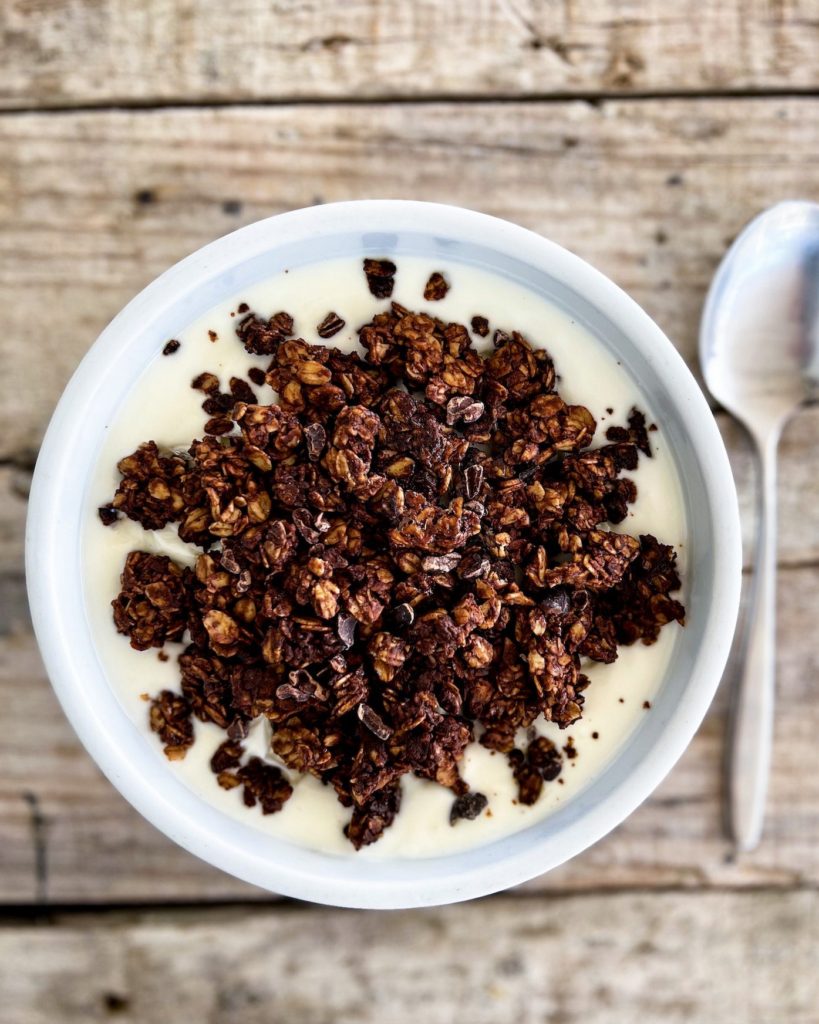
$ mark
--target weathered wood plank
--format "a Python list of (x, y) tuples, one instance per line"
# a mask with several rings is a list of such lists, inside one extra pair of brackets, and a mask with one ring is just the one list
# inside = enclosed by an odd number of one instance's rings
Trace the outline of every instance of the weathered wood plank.
[(754, 90), (816, 87), (819, 20), (810, 0), (775, 3), (765, 0), (710, 0), (698, 6), (695, 17), (687, 7), (658, 0), (576, 0), (553, 4), (544, 0), (488, 0), (484, 2), (419, 0), (412, 4), (371, 0), (315, 3), (297, 0), (271, 5), (260, 0), (190, 4), (164, 0), (103, 0), (93, 3), (6, 0), (0, 21), (4, 58), (0, 79), (0, 103), (10, 106), (258, 100), (350, 97), (545, 94)]
[(417, 1020), (419, 1005), (428, 1024), (468, 1020), (477, 1024), (629, 1024), (637, 1018), (649, 1024), (767, 1024), (815, 1024), (818, 989), (815, 958), (819, 937), (819, 895), (805, 891), (785, 893), (678, 893), (573, 896), (525, 903), (509, 898), (433, 910), (375, 914), (296, 908), (267, 908), (64, 918), (57, 927), (21, 926), (0, 929), (0, 970), (6, 1010), (17, 1024), (92, 1024), (117, 1017), (138, 1024), (166, 1019), (170, 992), (187, 1019), (220, 1024), (259, 1024), (276, 1019), (293, 1024), (398, 1024)]
[(27, 496), (30, 483), (30, 471), (9, 465), (0, 467), (0, 577), (21, 574), (23, 567), (23, 550), (25, 517), (27, 508)]
[(51, 409), (71, 371), (103, 326), (138, 289), (173, 262), (210, 239), (258, 217), (316, 202), (362, 197), (412, 196), (481, 208), (533, 228), (578, 252), (620, 283), (659, 321), (692, 364), (704, 291), (728, 241), (759, 208), (784, 196), (817, 196), (814, 168), (819, 125), (819, 104), (805, 99), (586, 103), (441, 105), (200, 110), (3, 116), (0, 123), (0, 293), (6, 320), (0, 343), (6, 393), (1, 415), (0, 458), (36, 450)]
[[(0, 903), (26, 903), (38, 898), (52, 902), (106, 902), (254, 898), (264, 895), (202, 864), (172, 844), (141, 819), (104, 780), (79, 745), (52, 696), (30, 634), (20, 633), (0, 641), (0, 705), (4, 710), (4, 732), (0, 766)], [(815, 738), (819, 729), (819, 695), (814, 684), (819, 672), (819, 651), (812, 642), (819, 605), (819, 569), (789, 569), (780, 574), (779, 702), (773, 772), (765, 840), (757, 852), (734, 863), (720, 831), (720, 784), (726, 697), (722, 691), (692, 746), (655, 795), (610, 837), (562, 868), (528, 885), (528, 890), (551, 892), (604, 888), (683, 886), (787, 886), (819, 883), (819, 775), (807, 769), (815, 760)], [(38, 851), (46, 870), (37, 870)]]

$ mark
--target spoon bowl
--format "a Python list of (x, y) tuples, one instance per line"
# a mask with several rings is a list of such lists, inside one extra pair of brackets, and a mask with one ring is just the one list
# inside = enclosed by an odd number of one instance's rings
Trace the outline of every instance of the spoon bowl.
[(755, 435), (772, 421), (785, 418), (808, 397), (819, 382), (819, 203), (788, 201), (777, 204), (757, 217), (740, 233), (723, 260), (712, 283), (705, 306), (700, 336), (700, 356), (704, 379), (713, 396)]

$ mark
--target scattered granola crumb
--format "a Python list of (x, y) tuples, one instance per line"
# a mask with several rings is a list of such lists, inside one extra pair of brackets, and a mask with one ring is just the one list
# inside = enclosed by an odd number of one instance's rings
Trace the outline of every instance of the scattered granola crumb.
[(162, 354), (165, 356), (169, 356), (178, 351), (181, 346), (180, 340), (174, 339), (170, 339), (165, 345), (162, 350)]
[(114, 507), (109, 504), (98, 508), (98, 515), (101, 521), (104, 526), (109, 526), (116, 522), (119, 517), (118, 513)]
[(164, 745), (164, 752), (170, 760), (183, 759), (194, 740), (193, 729), (188, 701), (183, 697), (166, 690), (151, 701), (149, 721), (151, 729), (158, 734)]
[(488, 807), (488, 800), (484, 794), (476, 792), (469, 792), (460, 796), (454, 801), (450, 814), (450, 824), (455, 825), (459, 819), (474, 820)]
[(553, 743), (545, 737), (539, 736), (531, 741), (525, 753), (517, 748), (506, 754), (518, 786), (518, 801), (527, 806), (535, 803), (541, 794), (544, 781), (550, 782), (557, 778), (562, 769), (562, 757)]
[(442, 273), (436, 271), (431, 274), (425, 286), (423, 294), (424, 299), (431, 301), (438, 301), (444, 298), (449, 290), (450, 286), (448, 282)]
[(241, 302), (237, 307), (237, 312), (240, 314), (244, 314), (248, 312), (250, 308), (246, 302)]
[(363, 262), (364, 271), (371, 294), (375, 297), (381, 299), (390, 297), (394, 287), (394, 277), (397, 268), (394, 263), (386, 259), (380, 259), (365, 258)]
[(247, 352), (257, 355), (270, 356), (276, 353), (285, 341), (294, 334), (294, 321), (292, 316), (284, 311), (278, 311), (266, 321), (251, 313), (243, 317), (236, 330)]
[(569, 737), (566, 744), (563, 746), (563, 750), (566, 756), (570, 761), (575, 759), (578, 755), (578, 752), (574, 745), (572, 737)]
[(595, 731), (591, 733), (592, 739), (597, 740), (599, 737), (599, 732)]
[(488, 318), (478, 315), (472, 317), (471, 322), (471, 327), (473, 332), (481, 337), (486, 337), (489, 333), (489, 323)]
[(330, 338), (340, 332), (346, 326), (346, 322), (333, 311), (327, 313), (325, 317), (317, 327), (318, 336), (324, 339)]
[(634, 445), (644, 454), (649, 457), (652, 455), (650, 445), (648, 440), (644, 414), (633, 407), (628, 415), (628, 428), (612, 426), (607, 429), (606, 434), (607, 440), (617, 443), (629, 443)]
[(207, 333), (209, 338), (211, 342), (216, 342), (218, 339), (218, 333), (210, 329), (209, 329)]
[(651, 702), (647, 700), (645, 701), (644, 701), (642, 706), (644, 710), (649, 710), (651, 707)]
[(280, 769), (266, 763), (257, 757), (253, 757), (235, 774), (243, 786), (243, 800), (246, 806), (252, 807), (259, 803), (264, 815), (278, 812), (292, 795), (292, 786), (288, 783)]
[(191, 388), (195, 390), (200, 390), (208, 394), (218, 390), (219, 386), (219, 380), (214, 374), (207, 372), (203, 372), (196, 376), (191, 383)]
[(157, 654), (158, 660), (164, 663), (169, 661), (169, 655), (163, 650), (159, 650)]

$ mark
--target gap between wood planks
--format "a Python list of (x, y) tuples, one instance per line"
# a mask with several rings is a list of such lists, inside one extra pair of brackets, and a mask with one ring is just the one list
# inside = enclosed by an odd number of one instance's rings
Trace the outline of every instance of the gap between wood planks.
[[(227, 913), (234, 910), (261, 916), (272, 911), (279, 913), (300, 913), (327, 910), (343, 913), (361, 913), (361, 910), (308, 902), (272, 894), (266, 899), (241, 899), (233, 898), (210, 901), (143, 901), (100, 903), (58, 903), (0, 904), (0, 928), (36, 924), (52, 926), (71, 920), (106, 918), (106, 923), (115, 924), (143, 917), (168, 918), (177, 923), (180, 915), (203, 916), (212, 912)], [(446, 906), (473, 905), (483, 902), (514, 901), (528, 907), (534, 898), (547, 899), (551, 904), (574, 902), (580, 899), (604, 899), (632, 895), (677, 895), (697, 898), (703, 895), (753, 896), (819, 892), (819, 885), (798, 883), (787, 887), (763, 885), (734, 886), (728, 885), (691, 886), (681, 885), (653, 886), (649, 888), (634, 885), (615, 888), (594, 887), (558, 892), (537, 893), (513, 888), (458, 903), (409, 909), (421, 911), (434, 911)], [(403, 909), (386, 913), (401, 913)]]
[(103, 102), (56, 105), (27, 104), (13, 105), (0, 109), (0, 117), (38, 114), (51, 115), (121, 111), (149, 111), (300, 107), (432, 106), (438, 104), (486, 105), (497, 104), (554, 105), (581, 102), (598, 107), (608, 102), (632, 102), (709, 100), (819, 98), (819, 87), (783, 87), (779, 88), (737, 88), (717, 92), (710, 90), (597, 91), (490, 94), (452, 94), (446, 93), (418, 96), (388, 93), (371, 96), (346, 96), (332, 97), (312, 96), (257, 99), (251, 98), (227, 99), (214, 98), (190, 99), (180, 96), (162, 100), (116, 97)]

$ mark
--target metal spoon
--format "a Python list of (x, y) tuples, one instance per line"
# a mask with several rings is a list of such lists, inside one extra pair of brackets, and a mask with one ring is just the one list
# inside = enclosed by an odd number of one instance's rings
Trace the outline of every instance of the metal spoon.
[(774, 206), (755, 218), (736, 239), (719, 267), (706, 300), (700, 332), (700, 360), (705, 381), (713, 396), (746, 428), (755, 444), (759, 469), (758, 526), (755, 573), (748, 616), (744, 659), (733, 694), (728, 755), (728, 820), (738, 850), (753, 850), (761, 838), (772, 745), (775, 669), (776, 571), (776, 465), (778, 441), (784, 424), (797, 407), (813, 395), (819, 379), (819, 204), (790, 200)]

